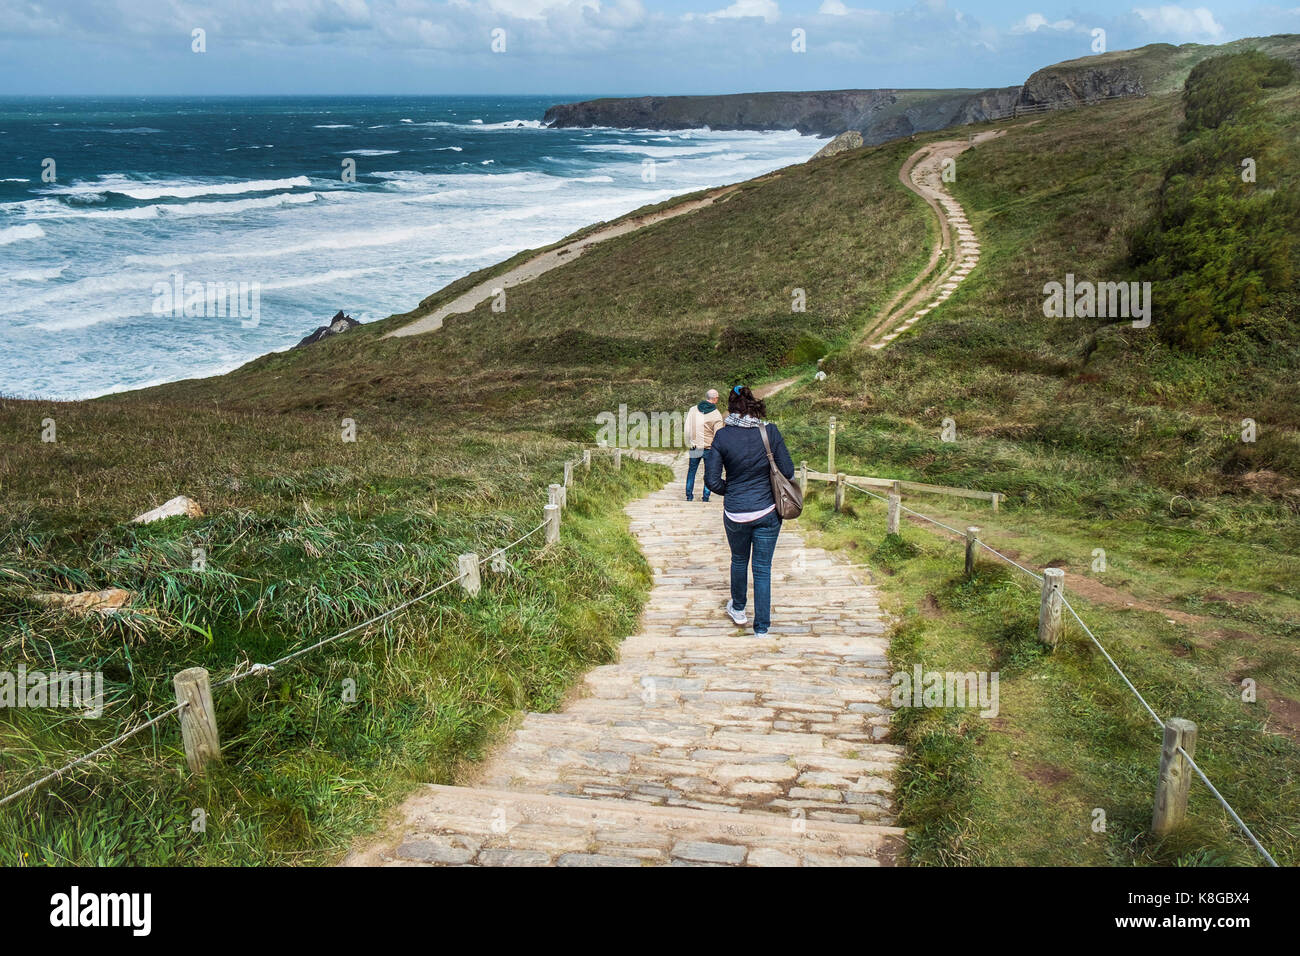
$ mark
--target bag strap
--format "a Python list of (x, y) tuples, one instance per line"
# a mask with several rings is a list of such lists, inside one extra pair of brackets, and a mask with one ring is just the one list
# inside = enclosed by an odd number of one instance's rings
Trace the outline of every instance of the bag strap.
[(774, 458), (766, 430), (768, 423), (764, 423), (759, 426), (760, 433), (770, 465), (775, 466)]

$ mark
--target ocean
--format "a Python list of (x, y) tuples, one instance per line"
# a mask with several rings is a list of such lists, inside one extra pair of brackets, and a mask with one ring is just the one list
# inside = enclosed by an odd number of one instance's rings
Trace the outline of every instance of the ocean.
[[(750, 178), (810, 157), (825, 141), (791, 132), (632, 131), (608, 129), (551, 130), (540, 123), (547, 106), (577, 97), (32, 98), (0, 101), (0, 395), (73, 399), (227, 371), (258, 355), (290, 347), (341, 310), (365, 322), (412, 309), (424, 297), (456, 278), (525, 249), (550, 243), (584, 226), (681, 193)], [(173, 290), (214, 288), (233, 291), (223, 307)]]

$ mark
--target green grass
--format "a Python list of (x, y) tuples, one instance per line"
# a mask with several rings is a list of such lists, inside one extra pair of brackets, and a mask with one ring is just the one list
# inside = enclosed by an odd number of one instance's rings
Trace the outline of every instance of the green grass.
[[(1037, 641), (1038, 585), (1021, 572), (983, 553), (971, 581), (962, 574), (963, 545), (914, 521), (905, 523), (898, 537), (884, 535), (884, 505), (851, 491), (845, 514), (834, 514), (829, 487), (811, 493), (802, 524), (816, 529), (820, 543), (845, 548), (871, 564), (894, 618), (890, 658), (897, 670), (992, 671), (1000, 674), (1000, 711), (994, 719), (981, 718), (975, 710), (903, 709), (894, 717), (894, 738), (908, 749), (898, 784), (902, 825), (909, 827), (909, 861), (923, 865), (1183, 865), (1195, 863), (1254, 865), (1260, 861), (1200, 781), (1193, 782), (1188, 825), (1161, 841), (1148, 832), (1160, 749), (1159, 729), (1071, 617), (1058, 650), (1048, 654)], [(955, 527), (979, 525), (982, 539), (1030, 568), (1065, 563), (1067, 598), (1159, 715), (1195, 720), (1200, 730), (1197, 761), (1281, 863), (1295, 865), (1300, 808), (1290, 796), (1299, 761), (1294, 740), (1266, 731), (1267, 709), (1262, 702), (1246, 703), (1235, 679), (1243, 650), (1261, 654), (1258, 636), (1221, 637), (1222, 629), (1243, 627), (1233, 608), (1197, 606), (1199, 621), (1172, 620), (1159, 609), (1128, 608), (1079, 596), (1077, 574), (1119, 589), (1146, 568), (1114, 553), (1106, 573), (1091, 573), (1088, 541), (1031, 512), (993, 516), (986, 506), (953, 507), (950, 500), (918, 495), (909, 506)], [(1251, 674), (1262, 682), (1295, 680), (1296, 668), (1286, 652), (1295, 639), (1294, 628), (1272, 647), (1284, 657)], [(1105, 812), (1106, 832), (1092, 830), (1097, 808)]]
[[(401, 797), (422, 782), (453, 782), (460, 764), (476, 759), (515, 712), (556, 708), (572, 680), (590, 666), (612, 660), (618, 640), (634, 626), (650, 577), (626, 530), (621, 503), (659, 485), (661, 470), (630, 461), (618, 475), (601, 455), (570, 491), (561, 545), (543, 551), (540, 532), (509, 553), (507, 571), (483, 570), (484, 590), (472, 600), (453, 587), (381, 624), (296, 659), (268, 678), (256, 676), (215, 692), (224, 762), (201, 779), (187, 775), (173, 719), (3, 811), (0, 858), (28, 864), (323, 863), (333, 859)], [(138, 526), (110, 519), (51, 522), (34, 513), (12, 532), (23, 548), (0, 564), (0, 614), (7, 623), (2, 650), (6, 665), (103, 671), (109, 707), (101, 720), (78, 720), (58, 711), (12, 710), (0, 725), (2, 786), (6, 792), (171, 705), (171, 675), (187, 666), (206, 666), (218, 680), (242, 662), (267, 662), (376, 614), (456, 574), (456, 554), (471, 549), (483, 556), (537, 526), (545, 499), (543, 477), (559, 477), (559, 446), (516, 439), (510, 454), (497, 445), (489, 457), (503, 488), (457, 477), (458, 463), (409, 460), (410, 468), (436, 466), (423, 477), (399, 473), (398, 462), (345, 445), (310, 472), (272, 474), (254, 466), (220, 493), (223, 442), (214, 438), (210, 479), (189, 475), (210, 516)], [(104, 619), (73, 617), (33, 604), (31, 591), (107, 587), (127, 587), (139, 596), (129, 613)], [(208, 548), (208, 569), (190, 570), (193, 546)], [(190, 832), (196, 809), (207, 813), (206, 833)]]

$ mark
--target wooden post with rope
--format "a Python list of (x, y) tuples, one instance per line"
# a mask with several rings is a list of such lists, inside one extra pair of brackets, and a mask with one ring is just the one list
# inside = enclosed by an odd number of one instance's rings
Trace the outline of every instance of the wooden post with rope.
[(1180, 824), (1185, 819), (1192, 772), (1190, 764), (1179, 748), (1187, 754), (1194, 756), (1197, 733), (1197, 726), (1194, 722), (1180, 718), (1173, 718), (1165, 722), (1152, 826), (1153, 832), (1159, 836), (1165, 835)]
[(1038, 634), (1039, 640), (1050, 649), (1054, 649), (1058, 644), (1063, 628), (1063, 585), (1064, 573), (1062, 569), (1049, 567), (1044, 570), (1040, 600), (1040, 610)]
[(458, 555), (459, 577), (460, 584), (470, 596), (475, 596), (480, 592), (481, 582), (479, 561), (476, 553), (471, 552)]
[(836, 431), (836, 417), (831, 415), (829, 421), (828, 444), (828, 455), (827, 474), (836, 474), (835, 465)]
[(548, 546), (557, 543), (560, 538), (561, 509), (559, 504), (551, 503), (544, 506), (544, 513), (546, 529), (545, 534), (545, 542)]
[(173, 680), (177, 704), (184, 705), (179, 712), (183, 742), (187, 763), (191, 772), (198, 774), (203, 772), (207, 764), (220, 759), (220, 746), (208, 670), (201, 667), (192, 667), (177, 673)]

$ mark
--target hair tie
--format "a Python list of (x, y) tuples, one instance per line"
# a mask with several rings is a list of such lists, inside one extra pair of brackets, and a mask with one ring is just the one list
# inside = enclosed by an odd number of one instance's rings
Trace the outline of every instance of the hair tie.
[(738, 386), (733, 387), (733, 392), (739, 396), (742, 386), (736, 385)]

